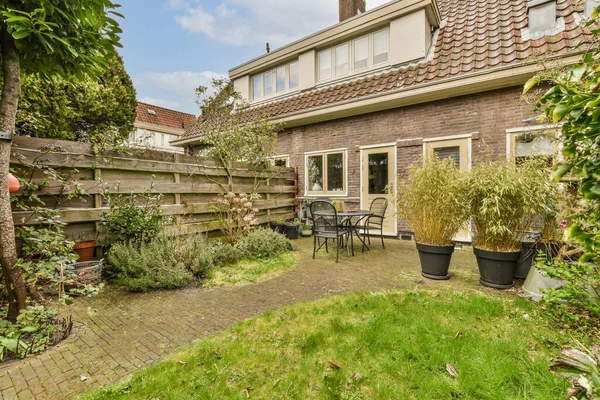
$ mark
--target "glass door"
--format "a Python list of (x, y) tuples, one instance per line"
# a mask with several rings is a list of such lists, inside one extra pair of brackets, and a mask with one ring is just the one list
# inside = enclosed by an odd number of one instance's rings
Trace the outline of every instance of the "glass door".
[(393, 195), (387, 193), (387, 189), (388, 185), (394, 185), (396, 172), (395, 146), (367, 149), (362, 149), (361, 154), (362, 166), (361, 208), (367, 210), (374, 199), (378, 197), (385, 197), (388, 201), (388, 205), (385, 216), (383, 230), (385, 235), (396, 235), (397, 229), (397, 225), (394, 206), (393, 205)]

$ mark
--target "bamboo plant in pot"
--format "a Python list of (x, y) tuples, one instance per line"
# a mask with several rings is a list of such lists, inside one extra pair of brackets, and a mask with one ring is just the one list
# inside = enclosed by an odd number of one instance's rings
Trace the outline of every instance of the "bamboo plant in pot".
[(454, 251), (453, 238), (461, 229), (465, 228), (468, 215), (468, 205), (466, 197), (466, 181), (464, 176), (455, 166), (454, 161), (450, 159), (440, 160), (436, 156), (431, 156), (420, 166), (414, 166), (410, 168), (408, 180), (399, 182), (395, 197), (398, 213), (408, 221), (415, 232), (423, 276), (430, 279), (441, 280), (449, 279), (448, 271), (452, 255)]
[(549, 171), (540, 162), (534, 159), (524, 161), (517, 165), (507, 160), (487, 161), (473, 168), (468, 179), (470, 212), (474, 228), (474, 249), (480, 273), (480, 284), (499, 289), (506, 289), (513, 287), (513, 275), (521, 253), (521, 244), (525, 233), (531, 229), (539, 215), (545, 213), (548, 208), (548, 200), (551, 196), (554, 186), (550, 179)]

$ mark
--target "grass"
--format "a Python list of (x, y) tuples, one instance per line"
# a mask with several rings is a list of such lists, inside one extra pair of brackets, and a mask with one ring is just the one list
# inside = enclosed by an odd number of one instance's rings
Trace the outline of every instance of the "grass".
[(215, 269), (212, 273), (211, 277), (203, 282), (203, 286), (211, 287), (229, 285), (238, 285), (259, 282), (270, 279), (289, 269), (295, 265), (297, 261), (297, 255), (293, 252), (288, 252), (273, 258), (258, 260), (243, 260), (232, 265)]
[[(309, 304), (299, 303), (239, 324), (228, 331), (181, 349), (159, 364), (137, 372), (130, 380), (83, 397), (89, 399), (426, 399), (546, 399), (563, 397), (568, 384), (547, 372), (549, 359), (558, 353), (565, 336), (551, 328), (536, 304), (518, 298), (447, 292), (408, 291), (399, 293), (357, 294), (330, 298)], [(451, 362), (458, 374), (457, 379), (447, 373), (446, 364)]]

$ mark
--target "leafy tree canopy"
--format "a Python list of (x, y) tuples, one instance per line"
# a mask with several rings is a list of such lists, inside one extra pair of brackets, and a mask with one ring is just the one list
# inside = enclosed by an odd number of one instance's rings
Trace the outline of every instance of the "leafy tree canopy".
[(110, 69), (95, 78), (87, 77), (79, 81), (71, 81), (59, 76), (44, 78), (37, 74), (24, 75), (22, 79), (22, 90), (16, 124), (16, 132), (20, 135), (97, 143), (104, 145), (118, 144), (127, 139), (133, 128), (136, 110), (136, 92), (120, 58), (116, 58), (110, 64)]

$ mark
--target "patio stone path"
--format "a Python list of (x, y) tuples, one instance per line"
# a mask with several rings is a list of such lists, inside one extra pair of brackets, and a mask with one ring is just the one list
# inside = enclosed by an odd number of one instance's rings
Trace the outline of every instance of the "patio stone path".
[(477, 267), (470, 248), (455, 252), (451, 269), (453, 276), (450, 281), (432, 281), (421, 278), (417, 254), (413, 243), (388, 240), (386, 251), (378, 248), (364, 254), (359, 251), (355, 257), (340, 256), (340, 264), (335, 264), (334, 254), (319, 253), (316, 260), (312, 261), (312, 239), (297, 240), (300, 254), (298, 265), (279, 276), (267, 281), (243, 286), (212, 288), (196, 288), (174, 291), (134, 294), (109, 288), (95, 298), (77, 299), (71, 309), (75, 326), (72, 335), (57, 346), (36, 357), (0, 366), (0, 399), (69, 399), (86, 391), (120, 381), (138, 369), (163, 359), (175, 349), (207, 336), (224, 330), (236, 323), (282, 306), (301, 301), (311, 301), (331, 295), (360, 291), (372, 291), (423, 288), (447, 290), (455, 289), (485, 291), (478, 283)]

